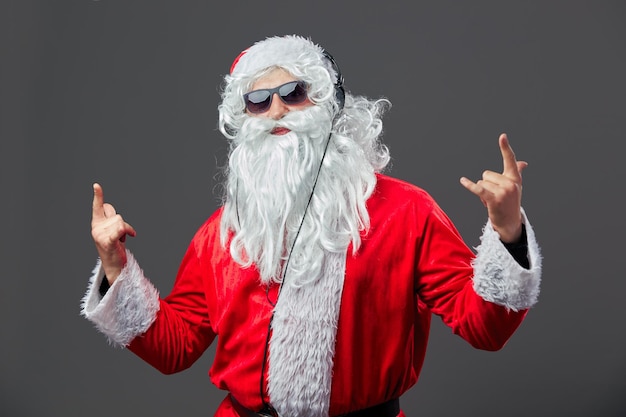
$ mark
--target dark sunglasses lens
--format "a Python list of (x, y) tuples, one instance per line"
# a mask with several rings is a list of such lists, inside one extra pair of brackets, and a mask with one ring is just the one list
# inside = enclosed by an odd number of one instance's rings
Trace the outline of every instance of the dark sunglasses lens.
[(301, 81), (293, 81), (280, 86), (274, 89), (263, 89), (253, 91), (244, 95), (247, 110), (252, 113), (262, 113), (266, 111), (270, 108), (273, 94), (277, 91), (280, 96), (282, 101), (287, 104), (292, 105), (299, 104), (305, 101), (307, 97), (307, 88), (305, 83)]
[(287, 104), (299, 104), (305, 101), (307, 97), (307, 93), (306, 86), (303, 82), (292, 82), (284, 85), (280, 87), (279, 93), (283, 101)]
[(270, 107), (270, 103), (271, 93), (266, 90), (260, 90), (251, 92), (245, 96), (247, 109), (253, 113), (261, 113), (265, 111)]

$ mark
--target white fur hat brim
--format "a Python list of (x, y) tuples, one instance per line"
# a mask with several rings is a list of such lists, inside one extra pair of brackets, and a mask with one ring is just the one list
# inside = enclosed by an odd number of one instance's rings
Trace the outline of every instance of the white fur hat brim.
[(303, 56), (311, 56), (312, 54), (318, 56), (320, 64), (325, 65), (334, 78), (337, 75), (325, 56), (324, 49), (310, 40), (301, 36), (295, 35), (269, 37), (257, 42), (252, 46), (242, 52), (234, 61), (231, 67), (230, 72), (231, 76), (238, 77), (254, 76), (263, 70), (273, 66), (282, 67), (295, 64), (301, 61)]

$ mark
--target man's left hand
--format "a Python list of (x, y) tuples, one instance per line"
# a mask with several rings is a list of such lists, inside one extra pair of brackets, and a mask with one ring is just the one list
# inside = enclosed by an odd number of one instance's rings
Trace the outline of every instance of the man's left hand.
[(483, 172), (482, 179), (475, 183), (464, 176), (460, 180), (461, 184), (471, 192), (479, 197), (487, 209), (489, 218), (496, 232), (500, 235), (500, 239), (507, 244), (518, 241), (522, 232), (521, 202), (522, 190), (522, 171), (529, 165), (524, 161), (517, 161), (506, 134), (502, 133), (499, 138), (499, 145), (503, 160), (503, 170), (502, 174), (488, 170)]

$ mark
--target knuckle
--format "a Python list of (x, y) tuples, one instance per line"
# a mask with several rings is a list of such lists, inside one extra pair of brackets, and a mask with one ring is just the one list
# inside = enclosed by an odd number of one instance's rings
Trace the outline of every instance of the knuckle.
[(502, 186), (502, 187), (506, 193), (508, 193), (515, 192), (517, 188), (515, 184), (516, 183), (510, 182), (507, 183)]
[(111, 248), (114, 246), (118, 239), (116, 235), (109, 235), (108, 237), (106, 246), (110, 249)]

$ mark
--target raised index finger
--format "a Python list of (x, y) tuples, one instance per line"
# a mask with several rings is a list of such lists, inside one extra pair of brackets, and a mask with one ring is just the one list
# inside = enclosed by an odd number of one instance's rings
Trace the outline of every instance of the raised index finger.
[(102, 188), (98, 183), (94, 183), (93, 188), (94, 196), (93, 194), (92, 213), (92, 218), (97, 219), (106, 218), (104, 207), (104, 203), (103, 192)]
[(503, 175), (508, 176), (512, 176), (515, 178), (519, 177), (520, 175), (515, 154), (509, 143), (507, 135), (504, 133), (499, 136), (499, 144), (503, 160)]

